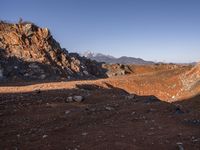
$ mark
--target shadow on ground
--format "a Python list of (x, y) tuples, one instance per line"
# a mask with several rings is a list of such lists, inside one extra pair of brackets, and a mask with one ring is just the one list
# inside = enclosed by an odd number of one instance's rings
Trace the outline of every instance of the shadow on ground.
[[(102, 67), (102, 63), (100, 63), (78, 56), (78, 55), (73, 57), (78, 57), (78, 60), (83, 61), (84, 64), (86, 68), (88, 74), (86, 75), (84, 74), (82, 69), (80, 65), (79, 67), (80, 71), (78, 72), (73, 71), (70, 67), (70, 63), (68, 68), (64, 68), (58, 65), (55, 61), (50, 58), (49, 57), (51, 64), (37, 62), (30, 59), (30, 61), (26, 61), (15, 56), (9, 57), (6, 56), (5, 50), (0, 48), (0, 87), (5, 86), (20, 86), (31, 85), (41, 83), (45, 83), (63, 81), (89, 80), (95, 80), (99, 78), (106, 78), (108, 77), (106, 73), (108, 70)], [(45, 54), (48, 55), (50, 54)]]
[[(99, 150), (103, 149), (116, 150), (128, 149), (143, 150), (159, 149), (168, 150), (178, 149), (177, 143), (181, 144), (184, 149), (189, 149), (196, 150), (200, 148), (200, 105), (199, 96), (178, 102), (172, 103), (168, 103), (160, 100), (153, 96), (137, 96), (131, 97), (127, 91), (109, 85), (105, 88), (95, 85), (83, 84), (85, 85), (78, 85), (73, 89), (54, 90), (42, 91), (38, 90), (27, 93), (16, 93), (0, 94), (0, 148), (3, 149), (75, 149), (95, 149)], [(68, 96), (73, 96), (80, 95), (84, 97), (84, 101), (79, 103), (75, 102), (67, 103), (65, 102)]]

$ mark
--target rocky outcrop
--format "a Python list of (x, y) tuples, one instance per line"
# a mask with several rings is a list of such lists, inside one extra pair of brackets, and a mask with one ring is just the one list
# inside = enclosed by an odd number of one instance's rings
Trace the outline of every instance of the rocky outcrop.
[(104, 64), (101, 66), (107, 70), (106, 75), (109, 77), (115, 76), (119, 76), (133, 73), (133, 72), (128, 65), (118, 64)]
[(41, 28), (32, 23), (27, 22), (23, 22), (16, 24), (7, 23), (0, 21), (0, 56), (1, 54), (0, 63), (0, 79), (12, 79), (16, 78), (23, 79), (32, 79), (65, 78), (81, 78), (88, 77), (86, 78), (95, 77), (103, 77), (105, 72), (101, 67), (101, 65), (95, 61), (90, 60), (79, 56), (79, 55), (74, 53), (70, 54), (66, 49), (61, 48), (59, 44), (52, 36), (50, 32), (47, 28)]
[(197, 87), (195, 86), (200, 85), (200, 63), (198, 63), (198, 64), (194, 66), (191, 70), (182, 75), (181, 75), (180, 79), (181, 79), (183, 85), (183, 89), (186, 90), (192, 90), (190, 89)]

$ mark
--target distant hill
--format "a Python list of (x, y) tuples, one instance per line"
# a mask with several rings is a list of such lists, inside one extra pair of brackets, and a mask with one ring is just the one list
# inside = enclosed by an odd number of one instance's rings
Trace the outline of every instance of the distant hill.
[(92, 60), (96, 60), (98, 62), (104, 62), (108, 64), (118, 64), (116, 63), (121, 64), (137, 64), (144, 65), (149, 64), (153, 64), (155, 63), (151, 61), (147, 61), (140, 58), (136, 58), (132, 57), (123, 56), (119, 58), (114, 57), (109, 55), (105, 55), (100, 53), (95, 53), (88, 51), (85, 52), (81, 54), (80, 55), (90, 59)]

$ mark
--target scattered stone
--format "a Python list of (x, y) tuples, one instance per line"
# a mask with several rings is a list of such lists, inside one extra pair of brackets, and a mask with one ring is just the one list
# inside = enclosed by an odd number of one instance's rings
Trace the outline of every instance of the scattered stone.
[(71, 111), (70, 110), (66, 110), (65, 113), (66, 115), (70, 113)]
[(189, 119), (184, 119), (184, 122), (188, 124), (195, 125), (199, 126), (200, 124), (200, 120), (196, 119), (191, 119), (187, 120)]
[(155, 134), (153, 132), (149, 132), (148, 135), (150, 136)]
[(83, 96), (71, 96), (67, 97), (68, 98), (64, 101), (67, 103), (73, 102), (73, 101), (77, 102), (81, 102), (85, 99), (84, 98)]
[(73, 98), (74, 97), (71, 96), (67, 97), (68, 98), (64, 101), (67, 103), (73, 102)]
[(20, 138), (20, 134), (17, 134), (17, 137)]
[(37, 64), (33, 63), (29, 65), (29, 68), (36, 69), (40, 68), (39, 67)]
[(177, 144), (179, 150), (184, 150), (183, 145), (183, 143), (179, 142), (175, 143)]
[(25, 73), (24, 76), (25, 77), (29, 77), (31, 75), (29, 73)]
[(131, 114), (131, 115), (135, 115), (137, 113), (133, 111)]
[(43, 135), (42, 139), (43, 137), (43, 139), (48, 137), (48, 135)]
[(194, 142), (199, 142), (200, 140), (200, 138), (195, 138), (193, 135), (191, 141), (192, 139), (192, 142), (196, 143)]
[(110, 111), (114, 110), (114, 108), (112, 107), (107, 106), (106, 105), (105, 110)]
[(85, 136), (89, 134), (86, 132), (84, 132), (80, 135)]
[(82, 102), (84, 100), (83, 96), (73, 96), (73, 100), (76, 102)]
[(18, 69), (18, 66), (14, 66), (14, 69)]
[(125, 99), (130, 100), (135, 99), (136, 95), (135, 94), (131, 94), (125, 97), (127, 98)]
[(42, 80), (46, 78), (46, 76), (47, 75), (43, 74), (38, 78)]
[(83, 70), (84, 75), (89, 75), (89, 73), (88, 72), (84, 70), (84, 72)]

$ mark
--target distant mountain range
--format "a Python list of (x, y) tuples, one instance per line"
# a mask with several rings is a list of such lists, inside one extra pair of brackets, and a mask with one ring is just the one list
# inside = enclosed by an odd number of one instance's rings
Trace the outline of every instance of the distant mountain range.
[(109, 64), (136, 64), (144, 65), (149, 64), (154, 64), (154, 62), (152, 61), (147, 61), (140, 58), (137, 58), (124, 56), (117, 58), (109, 55), (105, 55), (100, 53), (94, 53), (90, 51), (85, 51), (87, 52), (84, 52), (81, 54), (80, 55), (90, 59), (92, 60), (96, 60), (98, 62), (103, 62)]

